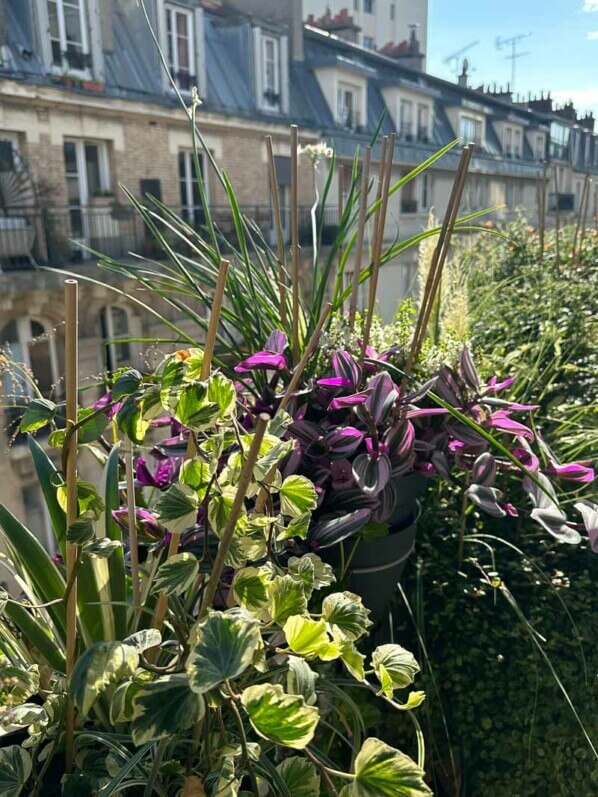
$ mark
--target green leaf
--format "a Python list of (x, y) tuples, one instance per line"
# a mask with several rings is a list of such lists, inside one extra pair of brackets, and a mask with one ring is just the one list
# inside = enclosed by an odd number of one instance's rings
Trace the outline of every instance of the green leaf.
[(297, 475), (286, 477), (280, 489), (281, 509), (282, 514), (293, 517), (297, 517), (309, 511), (313, 511), (317, 505), (317, 494), (314, 486), (306, 477)]
[(125, 722), (130, 722), (133, 718), (134, 711), (133, 706), (133, 699), (138, 692), (151, 680), (152, 676), (148, 672), (144, 671), (133, 679), (122, 682), (114, 690), (110, 704), (110, 719), (113, 724)]
[(66, 555), (66, 516), (64, 511), (58, 503), (56, 487), (61, 478), (56, 467), (38, 441), (28, 434), (28, 444), (40, 485), (42, 489), (46, 505), (52, 524), (56, 540), (64, 558)]
[(118, 550), (122, 549), (122, 543), (106, 538), (98, 538), (88, 542), (84, 546), (82, 551), (85, 555), (93, 557), (97, 559), (107, 559), (113, 555)]
[(172, 533), (180, 533), (195, 525), (197, 518), (197, 512), (199, 504), (198, 496), (190, 486), (182, 484), (173, 484), (169, 489), (162, 493), (155, 505), (155, 512), (161, 523)]
[(232, 588), (235, 599), (239, 604), (249, 611), (259, 613), (265, 608), (268, 602), (268, 585), (272, 577), (272, 570), (267, 567), (246, 567), (237, 571), (233, 581)]
[(174, 555), (159, 567), (154, 581), (152, 585), (151, 591), (155, 593), (164, 591), (171, 595), (181, 595), (191, 588), (199, 572), (199, 564), (195, 556), (187, 552)]
[(360, 682), (366, 681), (364, 664), (365, 660), (365, 656), (356, 649), (354, 643), (350, 641), (340, 641), (340, 657), (343, 663), (351, 675)]
[(139, 396), (136, 394), (131, 394), (124, 402), (117, 414), (116, 419), (118, 427), (125, 436), (135, 443), (142, 444), (151, 422), (143, 417), (141, 409), (139, 405)]
[(363, 604), (360, 596), (346, 591), (341, 593), (335, 593), (326, 597), (323, 602), (322, 607), (323, 616), (329, 624), (332, 632), (338, 631), (342, 637), (348, 640), (355, 640), (362, 636), (372, 624), (368, 617), (370, 612)]
[(268, 585), (268, 611), (273, 620), (281, 625), (285, 623), (287, 619), (293, 615), (303, 614), (307, 609), (307, 601), (303, 587), (301, 583), (295, 580), (289, 575), (275, 577)]
[(299, 695), (287, 695), (280, 685), (262, 684), (246, 688), (241, 695), (241, 701), (249, 717), (252, 726), (259, 735), (278, 744), (302, 750), (312, 741), (319, 718), (319, 712), (316, 707), (307, 705), (303, 697)]
[[(316, 590), (331, 585), (336, 580), (333, 568), (322, 560), (318, 555), (310, 552), (300, 557), (290, 557), (288, 563), (288, 573), (294, 578), (303, 582), (306, 588), (309, 578), (313, 578), (312, 589)], [(313, 564), (313, 571), (305, 564), (306, 560)]]
[(210, 482), (213, 474), (211, 465), (198, 458), (187, 460), (182, 464), (179, 474), (179, 482), (187, 485), (197, 492), (205, 493)]
[(308, 705), (312, 705), (316, 703), (317, 697), (315, 686), (319, 674), (313, 671), (305, 660), (296, 656), (290, 655), (288, 658), (287, 691), (289, 694), (302, 695)]
[(235, 613), (213, 612), (204, 620), (195, 626), (193, 642), (186, 666), (191, 689), (200, 694), (208, 691), (226, 679), (238, 678), (251, 664), (255, 653), (261, 645), (261, 638), (259, 624), (255, 619)]
[(0, 748), (0, 797), (17, 797), (21, 794), (24, 787), (32, 772), (32, 763), (30, 755), (27, 751), (18, 745), (11, 745), (6, 747)]
[(142, 381), (142, 376), (140, 372), (135, 369), (128, 369), (120, 372), (115, 381), (111, 390), (111, 396), (113, 401), (117, 401), (137, 391)]
[[(236, 488), (232, 487), (228, 487), (223, 490), (221, 494), (212, 497), (209, 503), (208, 510), (208, 518), (210, 525), (217, 536), (221, 536), (225, 528), (231, 513), (232, 507), (236, 493)], [(246, 508), (242, 507), (235, 529), (237, 532), (241, 531), (246, 523)]]
[(372, 655), (372, 665), (381, 685), (381, 692), (392, 698), (394, 688), (404, 688), (413, 683), (414, 679), (420, 668), (413, 654), (400, 646), (395, 644), (385, 644), (376, 648)]
[(313, 763), (302, 757), (295, 756), (286, 759), (277, 766), (278, 771), (289, 791), (295, 797), (313, 797), (320, 794), (320, 777)]
[[(99, 520), (105, 509), (103, 501), (97, 489), (92, 483), (82, 480), (77, 480), (77, 494), (79, 515), (89, 511), (92, 515), (94, 520)], [(66, 484), (64, 483), (57, 488), (57, 500), (62, 509), (66, 512), (67, 504), (67, 491)]]
[(207, 399), (218, 406), (218, 421), (223, 422), (235, 415), (237, 395), (233, 382), (221, 374), (216, 374), (209, 379), (208, 384)]
[(154, 628), (150, 628), (141, 630), (127, 637), (123, 641), (124, 643), (133, 647), (140, 652), (159, 646), (161, 644), (162, 638), (160, 631)]
[(218, 419), (219, 413), (219, 405), (209, 400), (207, 386), (204, 382), (186, 385), (182, 390), (175, 409), (175, 417), (185, 426), (197, 431), (203, 431), (214, 425)]
[(199, 348), (191, 348), (187, 350), (188, 352), (188, 356), (184, 361), (184, 377), (185, 381), (196, 381), (200, 379), (204, 356), (204, 351)]
[(87, 715), (100, 694), (108, 685), (134, 673), (139, 663), (139, 653), (135, 648), (122, 642), (99, 642), (87, 649), (81, 656), (76, 663), (72, 673), (69, 686), (72, 700), (83, 715)]
[(297, 517), (291, 518), (289, 522), (285, 527), (282, 523), (279, 527), (280, 530), (277, 536), (278, 541), (297, 537), (304, 540), (307, 536), (312, 516), (312, 512), (305, 512)]
[[(287, 456), (294, 447), (294, 443), (292, 440), (286, 441), (277, 440), (269, 449), (266, 454), (258, 459), (254, 468), (254, 478), (259, 481), (263, 481), (270, 470), (278, 464), (280, 460)], [(270, 436), (266, 437), (269, 441)]]
[(102, 434), (109, 422), (108, 417), (102, 412), (100, 413), (92, 408), (83, 408), (78, 411), (77, 419), (77, 423), (82, 424), (77, 431), (77, 443), (89, 443), (95, 441)]
[(114, 629), (114, 637), (105, 635), (103, 639), (122, 639), (127, 632), (127, 589), (124, 556), (124, 550), (122, 546), (122, 532), (121, 528), (112, 515), (112, 510), (120, 509), (119, 474), (119, 463), (120, 445), (114, 445), (107, 460), (102, 477), (101, 492), (105, 505), (105, 511), (100, 526), (103, 530), (105, 538), (120, 543), (120, 547), (115, 550), (109, 558), (107, 564), (109, 574), (106, 585), (109, 595), (107, 596), (108, 604), (104, 603), (100, 606), (105, 617), (108, 612), (111, 616)]
[(355, 781), (343, 788), (339, 797), (431, 797), (432, 793), (424, 781), (424, 772), (411, 758), (374, 737), (365, 740), (355, 760)]
[(92, 512), (85, 512), (67, 527), (67, 541), (76, 545), (83, 545), (91, 541), (95, 537), (94, 526), (94, 517)]
[(143, 686), (133, 697), (132, 739), (137, 746), (168, 736), (173, 736), (181, 731), (191, 728), (203, 717), (205, 710), (203, 697), (190, 689), (187, 676), (179, 674), (160, 678)]
[(54, 418), (57, 408), (56, 403), (44, 398), (34, 398), (29, 403), (21, 420), (20, 426), (21, 432), (32, 432), (44, 427), (51, 422)]
[(290, 649), (296, 653), (307, 658), (315, 658), (323, 648), (328, 648), (330, 641), (326, 628), (326, 624), (325, 620), (314, 620), (298, 615), (289, 618), (284, 625), (283, 629)]

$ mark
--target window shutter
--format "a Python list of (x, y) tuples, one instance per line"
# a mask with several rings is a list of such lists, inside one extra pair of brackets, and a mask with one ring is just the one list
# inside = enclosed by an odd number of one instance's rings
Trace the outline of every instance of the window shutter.
[(102, 29), (99, 4), (98, 0), (87, 0), (87, 5), (89, 24), (90, 49), (92, 64), (92, 73), (95, 80), (104, 83), (105, 79), (104, 57), (102, 35)]
[(283, 35), (280, 39), (280, 81), (281, 103), (281, 113), (288, 115), (290, 112), (290, 104), (289, 91), (290, 87), (289, 74), (289, 56), (288, 37)]
[(45, 68), (50, 71), (52, 64), (52, 50), (51, 45), (47, 4), (46, 0), (37, 0), (36, 4), (38, 35), (39, 46)]
[(253, 34), (253, 49), (254, 71), (254, 85), (256, 105), (260, 110), (264, 104), (263, 99), (264, 88), (263, 79), (263, 60), (261, 27), (254, 27), (252, 32)]
[(201, 99), (204, 100), (207, 98), (207, 86), (206, 53), (205, 23), (204, 10), (201, 8), (197, 8), (194, 13), (195, 21), (195, 38), (196, 78), (198, 91)]

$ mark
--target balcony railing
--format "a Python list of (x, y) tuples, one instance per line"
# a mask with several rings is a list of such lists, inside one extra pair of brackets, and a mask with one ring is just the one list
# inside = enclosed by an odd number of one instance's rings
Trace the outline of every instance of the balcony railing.
[(429, 143), (430, 140), (429, 129), (427, 126), (419, 125), (417, 132), (417, 140), (422, 143)]
[[(149, 257), (160, 257), (161, 251), (138, 213), (130, 206), (115, 202), (101, 207), (78, 206), (46, 208), (11, 208), (0, 215), (0, 272), (8, 272), (48, 264), (58, 267), (97, 260), (95, 252), (117, 259), (127, 258), (131, 253)], [(241, 206), (241, 211), (262, 234), (267, 243), (274, 244), (276, 239), (274, 219), (270, 205)], [(235, 222), (229, 206), (212, 206), (210, 210), (213, 223), (223, 237), (234, 245), (236, 241)], [(205, 215), (201, 207), (179, 207), (171, 209), (180, 215), (190, 227), (201, 233), (205, 233)], [(338, 225), (338, 211), (333, 207), (325, 209), (322, 228), (322, 244), (327, 245), (335, 238)], [(302, 246), (310, 246), (312, 239), (310, 206), (299, 206), (299, 238)], [(290, 238), (291, 223), (290, 208), (281, 208), (283, 231), (288, 242)], [(180, 244), (180, 239), (167, 229), (162, 230), (175, 247)]]
[(400, 140), (405, 141), (413, 141), (413, 126), (411, 122), (401, 122), (399, 125), (399, 136)]
[(339, 106), (337, 113), (337, 122), (339, 126), (346, 130), (355, 131), (361, 127), (361, 119), (359, 111), (349, 108), (350, 107)]
[(551, 141), (549, 147), (550, 157), (554, 159), (561, 160), (567, 160), (568, 154), (568, 145)]

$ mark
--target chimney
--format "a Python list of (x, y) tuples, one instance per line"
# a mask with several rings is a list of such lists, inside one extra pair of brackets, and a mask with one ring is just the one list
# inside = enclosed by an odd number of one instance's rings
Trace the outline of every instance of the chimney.
[(303, 0), (260, 0), (225, 0), (224, 4), (242, 13), (253, 17), (257, 20), (264, 19), (282, 25), (286, 25), (289, 30), (289, 40), (292, 60), (302, 61), (304, 49), (303, 44)]
[(469, 62), (466, 57), (463, 61), (462, 73), (458, 77), (458, 85), (461, 87), (468, 88), (468, 76)]
[(414, 27), (412, 28), (409, 41), (405, 40), (398, 43), (388, 43), (379, 50), (380, 53), (400, 62), (409, 68), (421, 71), (425, 55), (420, 52), (420, 44), (416, 36)]
[(113, 9), (114, 0), (103, 0), (99, 5), (100, 24), (101, 28), (103, 50), (110, 53), (114, 51), (114, 40), (113, 19), (114, 7)]
[(337, 15), (333, 15), (329, 7), (327, 11), (322, 17), (317, 18), (311, 13), (306, 21), (308, 25), (333, 33), (344, 39), (353, 43), (358, 43), (358, 34), (361, 29), (354, 21), (347, 8), (342, 8)]
[(545, 96), (543, 90), (538, 98), (537, 96), (528, 99), (527, 103), (527, 107), (532, 110), (541, 113), (552, 113), (553, 109), (553, 104), (550, 92)]
[(588, 112), (584, 117), (580, 117), (579, 123), (583, 128), (591, 133), (595, 132), (594, 131), (594, 117), (592, 112)]
[(568, 121), (573, 122), (577, 122), (577, 114), (573, 104), (570, 100), (569, 102), (564, 104), (561, 108), (555, 108), (554, 113), (558, 116)]

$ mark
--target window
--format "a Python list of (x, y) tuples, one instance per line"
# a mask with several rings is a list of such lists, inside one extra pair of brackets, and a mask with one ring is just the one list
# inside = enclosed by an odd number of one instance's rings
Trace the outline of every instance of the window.
[(190, 92), (196, 72), (195, 67), (195, 51), (193, 27), (193, 13), (190, 9), (174, 5), (166, 5), (166, 26), (168, 65), (179, 91)]
[(565, 160), (567, 157), (567, 153), (569, 141), (570, 129), (566, 126), (552, 121), (550, 128), (550, 153), (551, 157), (561, 160)]
[(523, 150), (522, 133), (521, 129), (515, 128), (513, 132), (513, 153), (516, 158), (521, 158), (523, 154)]
[(513, 210), (522, 205), (523, 199), (523, 188), (521, 180), (509, 180), (506, 182), (505, 193), (505, 202), (508, 210)]
[(480, 120), (473, 117), (465, 116), (460, 116), (460, 137), (467, 142), (471, 141), (479, 145), (482, 143), (482, 123)]
[(25, 523), (27, 528), (33, 532), (49, 553), (53, 554), (55, 551), (54, 539), (51, 529), (50, 521), (45, 501), (40, 487), (37, 483), (23, 487), (22, 492), (22, 499), (25, 512)]
[(106, 368), (109, 373), (113, 373), (122, 366), (131, 365), (131, 345), (127, 342), (118, 342), (118, 338), (125, 338), (129, 336), (129, 328), (127, 312), (123, 308), (115, 306), (106, 306), (101, 309), (99, 315), (100, 335), (102, 343), (101, 360), (102, 366)]
[(360, 8), (360, 5), (359, 0), (354, 0), (354, 5), (353, 3), (354, 11), (359, 12)]
[(375, 0), (364, 0), (363, 7), (364, 13), (374, 14), (375, 12)]
[(405, 140), (411, 140), (413, 136), (413, 103), (409, 100), (400, 100), (399, 123), (399, 133), (401, 138)]
[[(203, 211), (194, 154), (191, 150), (181, 150), (178, 157), (180, 194), (183, 219), (193, 225), (203, 223)], [(199, 166), (207, 202), (208, 196), (204, 154), (198, 153)]]
[(63, 146), (67, 187), (67, 203), (68, 201), (72, 237), (88, 242), (91, 237), (93, 223), (99, 219), (88, 208), (91, 198), (110, 191), (109, 159), (106, 143), (79, 139), (65, 139)]
[(262, 36), (262, 43), (263, 84), (264, 90), (264, 106), (266, 110), (280, 110), (280, 54), (279, 39), (268, 36)]
[(504, 134), (504, 152), (507, 157), (512, 157), (513, 153), (513, 131), (511, 127), (505, 127)]
[(341, 87), (338, 88), (337, 99), (337, 121), (344, 129), (355, 130), (360, 124), (359, 113), (357, 109), (357, 95), (353, 88)]
[(430, 139), (430, 110), (428, 105), (422, 104), (418, 104), (417, 133), (417, 140), (426, 144)]
[(536, 160), (544, 160), (545, 156), (545, 142), (544, 135), (538, 133), (535, 138), (535, 146), (534, 151)]
[(364, 36), (363, 39), (363, 44), (364, 48), (371, 50), (375, 50), (375, 41), (373, 37), (368, 36)]
[[(401, 213), (406, 214), (414, 214), (418, 212), (417, 185), (419, 181), (411, 180), (404, 184), (401, 189)], [(405, 177), (409, 172), (409, 170), (402, 170), (401, 177)]]
[(85, 4), (85, 0), (47, 0), (47, 6), (49, 22), (49, 30), (52, 54), (52, 65), (62, 70), (75, 71), (86, 71), (91, 65), (90, 58)]
[(420, 210), (425, 211), (429, 209), (432, 199), (431, 197), (432, 193), (432, 176), (427, 172), (423, 172), (419, 179), (420, 181)]

